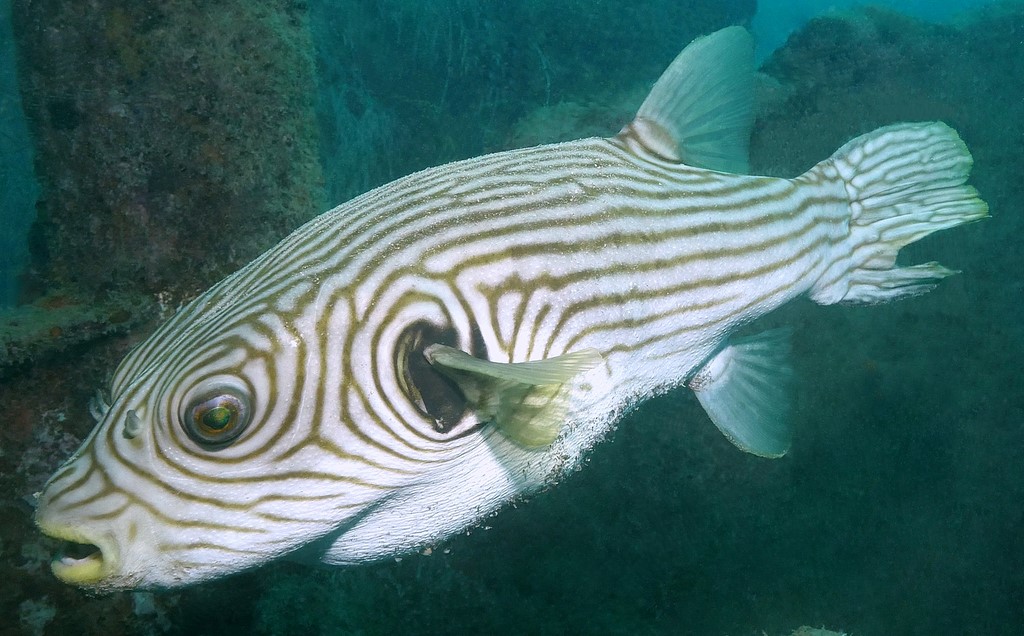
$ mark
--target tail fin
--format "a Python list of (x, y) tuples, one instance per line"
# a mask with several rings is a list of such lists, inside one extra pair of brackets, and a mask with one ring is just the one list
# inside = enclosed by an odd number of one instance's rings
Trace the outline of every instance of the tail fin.
[(849, 198), (851, 219), (848, 238), (840, 248), (843, 252), (811, 289), (810, 298), (821, 304), (845, 303), (864, 304), (878, 303), (927, 292), (941, 280), (955, 272), (935, 262), (905, 267), (895, 267), (897, 253), (901, 248), (934, 232), (985, 218), (989, 209), (973, 187), (965, 185), (972, 165), (972, 158), (967, 148), (954, 130), (940, 122), (889, 125), (848, 142), (828, 159), (812, 169), (830, 179), (841, 178)]

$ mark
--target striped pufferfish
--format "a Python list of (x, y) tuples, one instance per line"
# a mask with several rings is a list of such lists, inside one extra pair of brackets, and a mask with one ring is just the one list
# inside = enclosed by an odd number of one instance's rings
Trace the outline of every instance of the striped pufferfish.
[(433, 544), (481, 520), (512, 498), (556, 481), (611, 429), (622, 413), (651, 396), (684, 384), (694, 391), (714, 424), (740, 449), (772, 458), (789, 449), (787, 334), (777, 331), (742, 339), (730, 337), (739, 327), (801, 295), (822, 304), (883, 302), (925, 292), (952, 272), (936, 263), (897, 267), (897, 251), (925, 235), (986, 217), (987, 206), (966, 182), (973, 160), (957, 134), (941, 122), (898, 124), (858, 137), (794, 180), (745, 175), (754, 108), (752, 40), (746, 30), (733, 26), (690, 43), (660, 78), (632, 121), (618, 135), (496, 153), (428, 169), (377, 188), (314, 219), (186, 306), (125, 357), (112, 377), (109, 395), (92, 403), (98, 426), (39, 493), (36, 522), (43, 533), (73, 544), (51, 563), (62, 581), (98, 590), (181, 586), (226, 575), (284, 557), (348, 565), (394, 556)]

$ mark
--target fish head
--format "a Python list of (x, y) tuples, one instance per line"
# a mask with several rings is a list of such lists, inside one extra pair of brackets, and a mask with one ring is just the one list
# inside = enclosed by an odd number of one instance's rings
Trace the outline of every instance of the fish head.
[[(314, 316), (324, 315), (315, 299), (301, 312), (243, 309), (251, 298), (226, 304), (218, 299), (229, 285), (221, 285), (178, 312), (124, 359), (111, 380), (110, 399), (98, 399), (91, 410), (98, 423), (79, 449), (49, 480), (39, 495), (35, 521), (43, 533), (70, 544), (50, 564), (55, 575), (67, 583), (98, 590), (178, 587), (225, 576), (281, 558), (321, 559), (335, 541), (344, 546), (345, 560), (364, 560), (398, 553), (444, 535), (444, 524), (467, 523), (480, 500), (454, 498), (444, 476), (449, 466), (474, 454), (487, 457), (478, 419), (461, 404), (461, 394), (423, 361), (423, 348), (437, 342), (472, 349), (473, 333), (433, 328), (421, 318), (426, 312), (410, 312), (408, 322), (386, 328), (373, 319), (345, 322), (347, 313), (339, 311), (339, 322), (327, 328)], [(439, 526), (405, 523), (406, 534), (386, 531), (382, 510), (399, 519), (410, 520), (414, 508)], [(355, 542), (338, 539), (358, 525)], [(478, 484), (486, 484), (487, 475), (477, 475)]]
[(300, 439), (307, 436), (317, 407), (299, 397), (301, 373), (270, 374), (269, 368), (296, 369), (303, 349), (302, 342), (260, 342), (253, 336), (243, 345), (238, 333), (228, 330), (211, 336), (190, 328), (185, 334), (160, 331), (152, 337), (174, 346), (155, 346), (147, 341), (121, 365), (133, 374), (116, 373), (110, 405), (101, 399), (93, 403), (97, 424), (76, 454), (53, 474), (40, 495), (35, 519), (44, 534), (71, 544), (51, 562), (53, 572), (61, 581), (101, 590), (147, 587), (172, 587), (220, 577), (285, 554), (332, 529), (354, 506), (339, 508), (332, 496), (345, 488), (315, 476), (323, 458), (310, 456)]

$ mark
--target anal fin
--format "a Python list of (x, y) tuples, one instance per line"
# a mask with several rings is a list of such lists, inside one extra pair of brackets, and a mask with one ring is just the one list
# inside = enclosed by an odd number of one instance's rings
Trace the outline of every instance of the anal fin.
[(456, 383), (470, 405), (482, 420), (493, 422), (503, 434), (516, 443), (527, 448), (540, 448), (550, 445), (556, 438), (563, 424), (569, 397), (568, 384), (578, 375), (598, 365), (603, 359), (596, 350), (590, 349), (570, 353), (539, 361), (512, 363), (502, 363), (479, 359), (459, 350), (444, 345), (434, 344), (424, 349), (424, 355), (433, 366)]
[(764, 457), (780, 457), (787, 452), (791, 444), (792, 432), (790, 424), (792, 371), (789, 361), (790, 329), (778, 329), (732, 342), (709, 360), (691, 379), (688, 384), (713, 422), (728, 439), (741, 450)]

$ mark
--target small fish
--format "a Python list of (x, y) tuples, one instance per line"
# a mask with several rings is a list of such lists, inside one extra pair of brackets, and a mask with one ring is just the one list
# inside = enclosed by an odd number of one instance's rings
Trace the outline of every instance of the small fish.
[(734, 26), (691, 42), (656, 83), (634, 119), (618, 135), (497, 153), (428, 169), (382, 186), (320, 216), (183, 308), (125, 358), (91, 408), (98, 424), (81, 448), (50, 479), (40, 495), (35, 520), (42, 532), (71, 544), (51, 565), (62, 581), (99, 590), (179, 586), (223, 576), (284, 557), (351, 565), (421, 550), (477, 522), (512, 498), (556, 481), (611, 429), (624, 410), (680, 384), (693, 389), (714, 424), (740, 449), (767, 457), (780, 457), (790, 447), (788, 335), (780, 330), (742, 339), (731, 336), (739, 327), (801, 295), (822, 304), (883, 302), (925, 292), (952, 272), (936, 263), (897, 267), (897, 251), (930, 233), (987, 217), (987, 206), (966, 183), (973, 159), (955, 132), (942, 123), (896, 124), (857, 138), (794, 180), (745, 175), (753, 117), (753, 45), (747, 31)]

